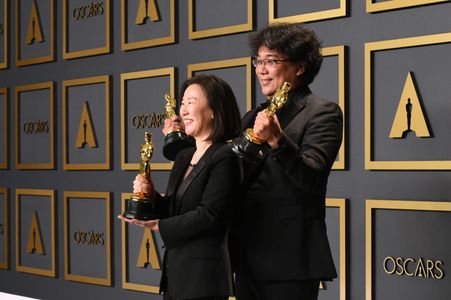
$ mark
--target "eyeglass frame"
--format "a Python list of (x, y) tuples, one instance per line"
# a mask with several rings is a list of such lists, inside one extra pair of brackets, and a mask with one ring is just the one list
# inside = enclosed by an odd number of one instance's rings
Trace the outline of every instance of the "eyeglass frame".
[[(252, 64), (255, 68), (263, 66), (271, 68), (273, 68), (279, 64), (279, 63), (289, 61), (294, 61), (291, 59), (261, 59), (263, 60), (258, 59), (255, 57), (253, 57), (251, 61)], [(273, 65), (267, 63), (272, 62)]]

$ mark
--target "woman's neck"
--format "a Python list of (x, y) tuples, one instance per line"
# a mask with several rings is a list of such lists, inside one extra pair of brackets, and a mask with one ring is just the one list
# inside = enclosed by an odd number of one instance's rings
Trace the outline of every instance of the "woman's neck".
[(197, 164), (197, 163), (203, 155), (205, 152), (213, 143), (211, 140), (200, 140), (196, 139), (196, 150), (192, 157), (191, 162), (193, 164)]
[(199, 151), (205, 152), (205, 151), (209, 146), (213, 144), (214, 143), (210, 140), (203, 140), (197, 139), (195, 140), (196, 146), (196, 152)]

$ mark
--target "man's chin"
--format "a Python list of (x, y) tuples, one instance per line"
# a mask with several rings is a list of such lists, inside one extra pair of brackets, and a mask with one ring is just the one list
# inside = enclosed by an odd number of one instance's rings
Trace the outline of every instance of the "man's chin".
[(269, 89), (262, 88), (262, 92), (265, 96), (270, 97), (274, 94), (275, 91), (271, 89), (267, 88)]

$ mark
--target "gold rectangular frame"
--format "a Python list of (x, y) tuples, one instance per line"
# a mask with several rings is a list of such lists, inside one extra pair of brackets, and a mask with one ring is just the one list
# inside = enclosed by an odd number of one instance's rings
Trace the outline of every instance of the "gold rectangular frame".
[(269, 23), (280, 22), (297, 23), (301, 23), (315, 21), (323, 20), (341, 17), (347, 17), (347, 0), (339, 0), (340, 4), (339, 8), (303, 14), (285, 17), (281, 17), (279, 18), (275, 17), (275, 6), (274, 2), (277, 0), (269, 0)]
[(171, 44), (175, 42), (175, 4), (174, 0), (169, 0), (171, 8), (170, 11), (170, 32), (169, 36), (152, 39), (133, 42), (126, 42), (126, 32), (127, 28), (126, 23), (126, 13), (127, 13), (125, 0), (121, 0), (121, 49), (125, 51), (137, 49), (162, 45)]
[[(128, 282), (128, 276), (126, 258), (128, 254), (127, 247), (126, 243), (128, 235), (127, 224), (126, 222), (121, 222), (121, 227), (122, 231), (121, 236), (122, 240), (121, 244), (122, 250), (122, 288), (132, 290), (151, 293), (155, 294), (159, 294), (159, 286), (146, 285)], [(126, 200), (132, 197), (134, 193), (121, 193), (121, 211), (125, 211), (126, 207)]]
[(248, 112), (252, 107), (252, 89), (251, 85), (252, 79), (251, 81), (252, 76), (251, 57), (243, 57), (241, 58), (229, 59), (216, 61), (212, 61), (193, 64), (189, 64), (187, 68), (187, 72), (188, 78), (192, 77), (194, 72), (200, 71), (229, 68), (241, 66), (246, 66), (246, 108)]
[[(15, 203), (16, 209), (16, 270), (20, 272), (30, 273), (43, 276), (52, 277), (56, 277), (56, 257), (55, 250), (56, 252), (55, 231), (55, 190), (41, 189), (16, 189), (16, 199)], [(51, 205), (51, 238), (52, 244), (50, 248), (52, 249), (52, 255), (51, 259), (52, 263), (52, 266), (50, 270), (30, 267), (20, 265), (21, 256), (20, 255), (21, 246), (20, 239), (21, 225), (20, 227), (21, 222), (20, 207), (20, 195), (37, 196), (43, 196), (50, 197)]]
[(346, 137), (346, 98), (346, 84), (345, 86), (346, 70), (345, 58), (346, 56), (346, 46), (342, 45), (337, 46), (322, 48), (322, 55), (325, 57), (334, 56), (338, 56), (338, 89), (338, 103), (343, 113), (343, 128), (342, 132), (343, 138), (338, 152), (339, 160), (335, 161), (332, 167), (333, 170), (345, 170), (346, 166), (346, 153), (345, 149), (347, 140)]
[(4, 139), (2, 142), (3, 146), (3, 154), (4, 154), (0, 161), (0, 170), (4, 169), (8, 169), (8, 163), (9, 155), (8, 151), (9, 147), (9, 140), (8, 135), (9, 131), (8, 126), (9, 116), (8, 109), (9, 107), (8, 88), (0, 88), (0, 95), (3, 95), (4, 99), (3, 110), (3, 117), (2, 115), (3, 123), (3, 133)]
[(373, 221), (372, 214), (373, 210), (378, 209), (403, 210), (428, 211), (440, 211), (451, 212), (451, 202), (438, 202), (428, 201), (406, 200), (379, 200), (367, 199), (365, 213), (366, 217), (365, 226), (365, 253), (366, 285), (365, 300), (372, 300), (372, 285), (373, 281), (372, 276), (372, 266), (373, 254), (372, 250), (373, 238), (372, 234), (373, 232)]
[(67, 48), (68, 48), (68, 21), (67, 17), (68, 9), (67, 0), (63, 0), (63, 13), (62, 11), (63, 17), (63, 59), (71, 59), (110, 53), (111, 49), (111, 35), (110, 30), (111, 24), (110, 26), (111, 21), (110, 12), (110, 0), (104, 0), (106, 5), (105, 12), (106, 10), (105, 20), (106, 24), (105, 25), (105, 36), (106, 34), (105, 46), (96, 48), (80, 50), (70, 52)]
[(221, 27), (195, 31), (194, 28), (194, 12), (195, 0), (188, 0), (188, 36), (191, 40), (230, 34), (244, 32), (253, 30), (253, 0), (247, 0), (247, 19), (246, 23), (239, 24)]
[[(111, 286), (112, 281), (111, 276), (111, 213), (110, 215), (111, 197), (110, 192), (100, 192), (78, 191), (64, 191), (64, 276), (65, 280), (87, 283), (105, 286)], [(106, 259), (107, 263), (106, 270), (106, 278), (102, 278), (79, 275), (69, 273), (70, 266), (69, 261), (68, 233), (69, 228), (68, 224), (69, 216), (68, 206), (69, 198), (85, 198), (104, 199), (106, 202), (105, 208), (106, 230)]]
[[(110, 139), (110, 75), (102, 75), (98, 76), (63, 81), (62, 86), (62, 94), (63, 122), (63, 170), (110, 170), (110, 154), (111, 150)], [(70, 87), (94, 84), (104, 83), (105, 85), (105, 155), (105, 163), (72, 163), (68, 162), (68, 140), (67, 111), (67, 101), (69, 100), (67, 97), (67, 89)]]
[(451, 33), (444, 33), (438, 34), (414, 37), (372, 42), (365, 44), (365, 169), (368, 170), (451, 170), (451, 160), (441, 161), (437, 160), (429, 161), (378, 161), (372, 160), (372, 108), (372, 54), (377, 51), (423, 46), (448, 43), (451, 43)]
[(391, 10), (418, 6), (445, 2), (449, 2), (449, 0), (393, 0), (376, 3), (372, 0), (366, 0), (366, 12), (369, 13)]
[(340, 238), (339, 236), (340, 244), (340, 271), (339, 275), (340, 287), (340, 295), (339, 300), (346, 300), (347, 290), (346, 277), (347, 279), (347, 271), (346, 269), (347, 265), (346, 236), (346, 225), (347, 221), (346, 210), (346, 198), (326, 198), (326, 207), (337, 207), (339, 210), (339, 226)]
[(8, 43), (9, 29), (8, 24), (9, 20), (8, 17), (8, 0), (3, 0), (4, 20), (3, 25), (4, 53), (3, 62), (0, 63), (0, 70), (8, 68)]
[(55, 60), (55, 48), (54, 43), (55, 39), (54, 28), (55, 24), (54, 17), (54, 13), (55, 7), (54, 0), (48, 0), (50, 4), (50, 9), (49, 13), (50, 19), (50, 31), (49, 29), (50, 35), (49, 40), (50, 46), (49, 55), (34, 58), (24, 59), (21, 58), (20, 49), (20, 45), (21, 41), (20, 36), (20, 13), (19, 6), (21, 0), (16, 0), (16, 17), (15, 15), (16, 22), (16, 26), (15, 30), (16, 36), (16, 66), (23, 66), (42, 63), (49, 62)]
[[(165, 76), (169, 76), (170, 82), (169, 92), (171, 95), (175, 95), (175, 85), (174, 81), (175, 75), (175, 67), (168, 67), (166, 68), (154, 69), (150, 70), (124, 73), (121, 74), (121, 166), (122, 170), (139, 170), (139, 163), (132, 163), (126, 162), (126, 155), (127, 151), (126, 142), (127, 138), (126, 133), (126, 103), (125, 82), (128, 80), (155, 77)], [(151, 162), (151, 166), (152, 170), (171, 170), (174, 162), (161, 163), (163, 162)]]
[(3, 229), (4, 235), (4, 240), (5, 242), (3, 246), (4, 251), (5, 259), (4, 261), (0, 261), (0, 269), (4, 269), (5, 270), (9, 269), (9, 226), (8, 228), (9, 221), (8, 214), (9, 206), (8, 204), (9, 200), (8, 189), (6, 188), (0, 188), (0, 194), (3, 194), (4, 196), (5, 201), (3, 209), (4, 211), (4, 225)]
[[(52, 81), (39, 83), (20, 86), (17, 86), (15, 90), (15, 125), (16, 167), (18, 169), (55, 169), (55, 141), (54, 134), (55, 129), (54, 114), (54, 84), (53, 80)], [(40, 90), (43, 89), (50, 89), (50, 103), (49, 107), (50, 111), (50, 119), (51, 125), (49, 130), (50, 134), (50, 162), (46, 163), (20, 163), (20, 151), (19, 130), (20, 126), (19, 121), (19, 94), (25, 91)]]

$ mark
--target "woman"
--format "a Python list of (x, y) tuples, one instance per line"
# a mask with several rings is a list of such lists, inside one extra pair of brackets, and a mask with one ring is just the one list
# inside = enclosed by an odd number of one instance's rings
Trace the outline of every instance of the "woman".
[(160, 219), (147, 221), (118, 217), (132, 224), (149, 228), (154, 231), (159, 231), (165, 246), (164, 265), (160, 288), (160, 292), (164, 292), (164, 299), (227, 299), (232, 292), (232, 279), (228, 251), (227, 236), (233, 205), (233, 200), (237, 198), (238, 188), (240, 184), (240, 163), (226, 142), (239, 135), (241, 126), (239, 110), (233, 93), (229, 85), (223, 80), (213, 75), (200, 75), (187, 80), (181, 88), (182, 99), (180, 109), (180, 116), (174, 116), (166, 122), (162, 133), (166, 134), (180, 128), (195, 139), (195, 147), (185, 149), (177, 154), (169, 180), (165, 196), (151, 190), (152, 184), (139, 174), (134, 183), (134, 192), (154, 193), (157, 205), (161, 211)]

